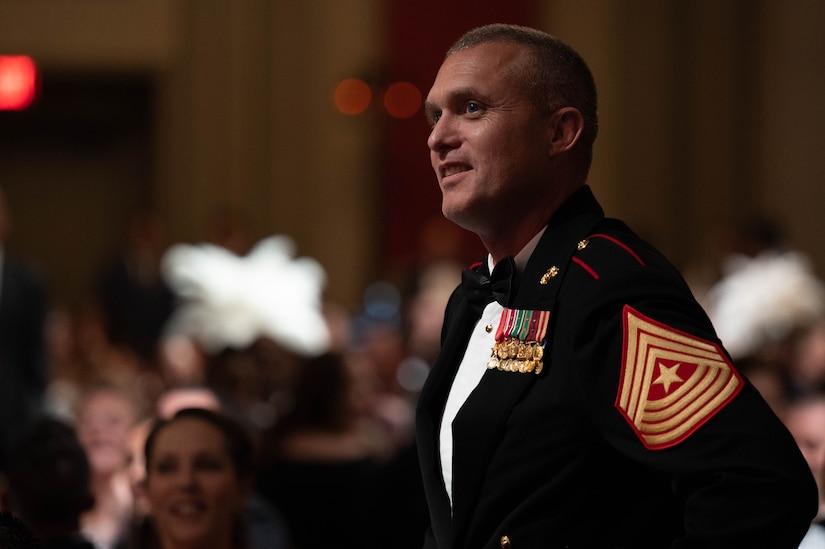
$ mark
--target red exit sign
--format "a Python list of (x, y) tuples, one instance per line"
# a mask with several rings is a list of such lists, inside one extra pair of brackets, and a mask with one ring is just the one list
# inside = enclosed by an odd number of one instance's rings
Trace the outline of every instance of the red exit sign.
[(30, 106), (36, 97), (38, 85), (38, 73), (36, 65), (31, 57), (23, 55), (0, 55), (0, 110), (23, 110)]

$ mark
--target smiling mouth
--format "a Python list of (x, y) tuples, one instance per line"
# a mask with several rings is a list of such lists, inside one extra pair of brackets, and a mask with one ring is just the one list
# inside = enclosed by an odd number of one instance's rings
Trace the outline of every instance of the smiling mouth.
[(466, 166), (450, 166), (443, 169), (443, 177), (448, 177), (452, 175), (470, 170), (470, 168)]
[(205, 512), (205, 504), (198, 502), (183, 502), (172, 506), (171, 511), (173, 515), (180, 517), (189, 517), (198, 516)]

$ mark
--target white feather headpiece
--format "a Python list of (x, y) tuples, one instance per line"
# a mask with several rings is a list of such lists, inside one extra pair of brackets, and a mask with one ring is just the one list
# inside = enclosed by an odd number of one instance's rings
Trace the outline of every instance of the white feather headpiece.
[(797, 329), (805, 328), (825, 313), (825, 290), (822, 283), (812, 272), (808, 259), (800, 253), (791, 251), (770, 251), (753, 258), (742, 256), (736, 256), (727, 261), (725, 277), (710, 290), (708, 313), (723, 344), (734, 359), (741, 358), (754, 354), (763, 346), (780, 341)]
[(229, 347), (239, 349), (245, 348), (260, 337), (267, 337), (289, 350), (304, 356), (319, 355), (328, 349), (330, 342), (328, 328), (322, 313), (322, 290), (326, 280), (325, 272), (315, 260), (306, 257), (294, 259), (294, 244), (290, 238), (280, 235), (260, 240), (246, 256), (241, 257), (219, 246), (209, 244), (191, 245), (181, 244), (171, 247), (163, 257), (161, 266), (164, 278), (182, 300), (168, 325), (168, 332), (193, 337), (210, 353)]

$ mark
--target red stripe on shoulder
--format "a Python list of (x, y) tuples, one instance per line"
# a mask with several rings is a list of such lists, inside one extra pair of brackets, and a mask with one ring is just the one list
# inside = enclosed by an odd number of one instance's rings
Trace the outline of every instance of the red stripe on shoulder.
[(583, 261), (577, 257), (573, 257), (572, 262), (576, 263), (595, 279), (597, 280), (601, 277), (588, 265)]
[(589, 236), (590, 239), (595, 238), (603, 238), (615, 244), (623, 249), (631, 255), (639, 264), (643, 266), (645, 265), (642, 259), (629, 247), (625, 244), (615, 238), (604, 234), (598, 233)]
[(481, 266), (482, 264), (481, 260), (470, 265), (468, 269), (473, 270)]

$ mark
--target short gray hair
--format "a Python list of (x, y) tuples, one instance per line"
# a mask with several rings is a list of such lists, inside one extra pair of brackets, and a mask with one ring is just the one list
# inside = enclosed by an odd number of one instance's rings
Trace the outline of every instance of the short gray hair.
[(530, 72), (522, 75), (525, 84), (535, 106), (542, 113), (549, 114), (563, 107), (570, 106), (580, 111), (584, 119), (584, 127), (580, 144), (587, 170), (592, 162), (592, 148), (598, 133), (598, 103), (595, 81), (589, 68), (581, 56), (571, 47), (554, 36), (536, 29), (516, 25), (502, 24), (492, 24), (473, 29), (462, 36), (450, 47), (445, 56), (486, 43), (501, 42), (524, 46), (534, 62), (529, 65)]

